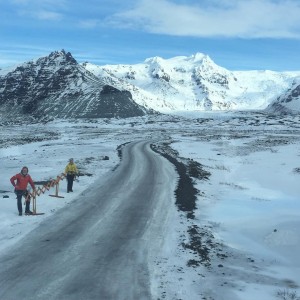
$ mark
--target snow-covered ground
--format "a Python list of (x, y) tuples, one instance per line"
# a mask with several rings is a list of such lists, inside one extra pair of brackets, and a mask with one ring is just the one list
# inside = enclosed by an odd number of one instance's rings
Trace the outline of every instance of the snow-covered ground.
[[(174, 204), (169, 222), (170, 226), (160, 253), (151, 258), (152, 288), (154, 299), (213, 299), (217, 300), (288, 299), (300, 299), (300, 264), (298, 258), (300, 247), (300, 185), (300, 116), (272, 117), (258, 113), (197, 113), (181, 116), (149, 116), (140, 118), (84, 121), (55, 121), (45, 124), (0, 126), (0, 150), (2, 181), (0, 187), (2, 208), (0, 214), (0, 255), (5, 252), (46, 218), (55, 218), (55, 212), (61, 208), (66, 209), (83, 190), (93, 188), (93, 184), (98, 177), (105, 177), (106, 173), (117, 166), (119, 162), (117, 146), (134, 140), (151, 139), (158, 147), (167, 144), (179, 153), (178, 160), (189, 158), (201, 164), (204, 170), (211, 174), (207, 180), (193, 178), (198, 193), (194, 218), (188, 218), (187, 213), (178, 209)], [(47, 181), (62, 173), (69, 157), (73, 157), (82, 174), (74, 185), (74, 193), (66, 193), (66, 180), (60, 183), (59, 194), (65, 198), (49, 197), (56, 192), (54, 188), (37, 198), (37, 211), (46, 214), (32, 217), (18, 216), (15, 196), (9, 180), (26, 164), (34, 181)], [(108, 156), (110, 160), (103, 160), (104, 156)]]

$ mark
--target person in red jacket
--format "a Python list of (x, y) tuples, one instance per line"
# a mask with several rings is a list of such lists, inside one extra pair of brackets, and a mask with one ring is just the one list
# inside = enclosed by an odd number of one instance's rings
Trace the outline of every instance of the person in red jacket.
[[(33, 190), (35, 190), (35, 186), (33, 181), (31, 177), (28, 173), (28, 168), (24, 166), (21, 171), (21, 172), (12, 177), (11, 177), (10, 181), (15, 188), (15, 192), (17, 196), (17, 205), (19, 213), (19, 216), (22, 216), (22, 196), (27, 194), (28, 193), (27, 189), (28, 183), (30, 184)], [(25, 210), (25, 214), (33, 214), (30, 210), (30, 198), (28, 198), (26, 202)]]

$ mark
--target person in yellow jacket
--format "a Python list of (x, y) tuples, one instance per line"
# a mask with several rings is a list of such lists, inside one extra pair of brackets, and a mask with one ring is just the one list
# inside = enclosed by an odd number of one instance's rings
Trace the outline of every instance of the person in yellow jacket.
[(73, 158), (71, 158), (70, 157), (69, 162), (65, 168), (65, 172), (67, 179), (67, 192), (73, 192), (73, 182), (75, 178), (78, 174), (78, 170)]

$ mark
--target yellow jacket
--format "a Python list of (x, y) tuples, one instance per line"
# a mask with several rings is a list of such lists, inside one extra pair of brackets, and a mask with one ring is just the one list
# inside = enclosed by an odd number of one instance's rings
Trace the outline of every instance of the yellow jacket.
[(65, 169), (65, 173), (67, 174), (76, 175), (78, 174), (78, 170), (76, 164), (72, 163), (73, 164), (69, 163), (68, 164)]

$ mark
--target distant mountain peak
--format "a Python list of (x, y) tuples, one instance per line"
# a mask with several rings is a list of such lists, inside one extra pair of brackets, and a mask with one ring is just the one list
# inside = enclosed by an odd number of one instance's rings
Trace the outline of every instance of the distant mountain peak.
[(196, 63), (201, 62), (201, 63), (204, 62), (214, 63), (212, 59), (207, 55), (199, 52), (196, 53), (190, 56), (176, 56), (168, 59), (164, 59), (164, 58), (157, 56), (148, 58), (143, 62), (148, 64), (151, 63), (156, 63), (160, 64), (167, 61), (179, 61)]
[(145, 59), (144, 63), (149, 64), (160, 64), (166, 59), (161, 58), (163, 57), (156, 56), (154, 57), (152, 57)]
[(66, 52), (63, 48), (61, 51), (57, 51), (51, 52), (48, 56), (40, 58), (40, 60), (45, 60), (45, 59), (50, 61), (65, 62), (69, 64), (78, 64), (76, 60), (74, 58), (70, 52)]
[(203, 53), (198, 52), (194, 54), (187, 58), (190, 60), (194, 62), (198, 62), (200, 61), (202, 62), (203, 60), (209, 58), (207, 59), (211, 60), (208, 55), (203, 54)]
[(177, 56), (167, 59), (162, 58), (158, 56), (152, 57), (145, 60), (144, 63), (145, 64), (153, 68), (158, 69), (156, 68), (161, 68), (166, 70), (174, 67), (175, 66), (177, 68), (181, 67), (191, 69), (197, 68), (198, 69), (200, 68), (204, 70), (214, 70), (212, 69), (221, 70), (225, 70), (225, 69), (217, 65), (208, 55), (198, 52), (190, 56)]
[(140, 116), (148, 113), (147, 109), (139, 105), (132, 100), (132, 95), (124, 89), (119, 90), (109, 85), (105, 84), (102, 80), (91, 73), (76, 62), (71, 53), (62, 50), (52, 52), (47, 56), (25, 63), (3, 76), (0, 76), (0, 101), (1, 115), (8, 117), (30, 115), (40, 119), (44, 116), (65, 118), (68, 117), (86, 117), (90, 118), (101, 117), (125, 117)]

